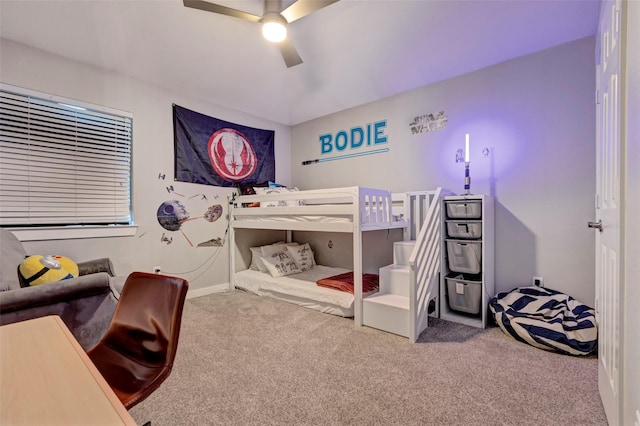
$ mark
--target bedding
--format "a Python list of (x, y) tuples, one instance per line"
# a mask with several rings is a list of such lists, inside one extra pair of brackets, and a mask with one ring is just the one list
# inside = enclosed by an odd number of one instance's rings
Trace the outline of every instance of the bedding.
[[(259, 188), (257, 187), (253, 189), (257, 195), (264, 195), (279, 194), (291, 192), (298, 192), (298, 187), (290, 187), (280, 186), (274, 187), (270, 186), (265, 188)], [(260, 203), (260, 207), (272, 207), (295, 206), (305, 205), (301, 200), (280, 200), (278, 201), (269, 201)]]
[(262, 254), (261, 247), (250, 247), (251, 255), (252, 255), (251, 260), (250, 269), (254, 270), (258, 270), (262, 272), (267, 272), (266, 266), (262, 260)]
[[(322, 287), (331, 288), (337, 290), (354, 294), (354, 276), (353, 271), (348, 272), (321, 279), (316, 282), (317, 285)], [(362, 274), (362, 293), (364, 294), (376, 291), (378, 290), (379, 280), (379, 276), (376, 274), (366, 274)]]
[(274, 253), (267, 257), (262, 257), (263, 262), (271, 276), (276, 278), (294, 274), (301, 272), (294, 260), (284, 251)]
[(295, 263), (300, 271), (305, 271), (311, 269), (316, 266), (313, 252), (309, 244), (305, 242), (305, 244), (293, 246), (287, 246), (286, 249), (289, 255)]
[(286, 243), (281, 241), (276, 243), (266, 245), (258, 247), (250, 247), (251, 255), (251, 260), (250, 269), (254, 270), (258, 270), (267, 274), (269, 271), (263, 260), (263, 257), (269, 257), (274, 254), (280, 252), (285, 251), (287, 246), (295, 246), (299, 244), (295, 242)]
[(347, 269), (330, 267), (322, 265), (317, 265), (313, 268), (299, 273), (278, 278), (274, 278), (269, 274), (249, 269), (234, 273), (234, 283), (235, 287), (258, 295), (271, 297), (321, 312), (346, 317), (354, 317), (354, 296), (350, 293), (318, 286), (316, 282), (320, 279), (349, 272)]
[(262, 246), (261, 247), (261, 254), (263, 258), (272, 256), (274, 254), (285, 251), (287, 246), (291, 246), (298, 245), (298, 243), (294, 242), (287, 243), (281, 242), (276, 243)]

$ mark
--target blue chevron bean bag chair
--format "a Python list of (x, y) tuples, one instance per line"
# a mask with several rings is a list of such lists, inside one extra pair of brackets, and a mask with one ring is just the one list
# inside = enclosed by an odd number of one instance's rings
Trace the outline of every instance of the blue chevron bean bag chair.
[(508, 292), (501, 293), (490, 300), (490, 308), (499, 327), (507, 334), (518, 340), (541, 349), (559, 352), (572, 355), (588, 355), (597, 348), (597, 330), (594, 310), (587, 306), (577, 301), (572, 297), (557, 291), (546, 288), (536, 287), (521, 287)]

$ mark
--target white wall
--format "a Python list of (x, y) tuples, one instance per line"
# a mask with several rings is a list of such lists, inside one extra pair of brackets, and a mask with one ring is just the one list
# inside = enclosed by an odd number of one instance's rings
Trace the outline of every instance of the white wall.
[[(224, 217), (213, 223), (197, 220), (185, 223), (180, 231), (168, 232), (159, 225), (156, 214), (160, 204), (170, 199), (177, 199), (183, 203), (193, 218), (199, 216), (212, 204), (222, 204), (226, 216), (228, 208), (227, 197), (232, 192), (227, 188), (173, 182), (173, 136), (172, 107), (173, 103), (210, 116), (248, 126), (275, 130), (276, 179), (286, 184), (290, 182), (290, 128), (217, 105), (212, 101), (187, 97), (128, 77), (89, 66), (3, 39), (0, 42), (0, 76), (3, 83), (131, 112), (134, 116), (133, 139), (133, 184), (132, 195), (134, 219), (139, 226), (137, 236), (131, 237), (29, 242), (24, 245), (32, 254), (62, 254), (79, 261), (100, 257), (111, 257), (118, 275), (125, 275), (134, 270), (151, 271), (154, 265), (161, 265), (163, 272), (182, 276), (190, 281), (190, 290), (196, 290), (228, 282), (228, 243), (222, 250), (215, 247), (196, 247), (197, 243), (224, 236), (227, 223)], [(173, 240), (171, 244), (161, 243), (162, 234)], [(175, 194), (170, 194), (166, 188), (172, 184)], [(160, 173), (166, 176), (164, 180), (158, 177)], [(207, 200), (197, 195), (204, 194)]]
[[(455, 162), (456, 151), (464, 146), (465, 133), (470, 133), (471, 192), (490, 194), (496, 198), (496, 291), (507, 291), (519, 285), (530, 285), (532, 276), (542, 276), (547, 286), (567, 293), (592, 306), (595, 298), (594, 261), (594, 233), (585, 226), (594, 216), (595, 160), (595, 42), (589, 37), (392, 97), (294, 126), (291, 135), (291, 175), (293, 183), (303, 189), (339, 186), (368, 186), (400, 191), (445, 187), (458, 193), (463, 192), (464, 164)], [(366, 125), (381, 120), (388, 120), (385, 132), (389, 142), (378, 146), (389, 148), (388, 152), (302, 166), (303, 161), (361, 152), (359, 148), (322, 155), (319, 135)], [(444, 111), (449, 120), (443, 130), (412, 135), (409, 125), (415, 116)], [(490, 151), (486, 159), (482, 152), (485, 147)]]

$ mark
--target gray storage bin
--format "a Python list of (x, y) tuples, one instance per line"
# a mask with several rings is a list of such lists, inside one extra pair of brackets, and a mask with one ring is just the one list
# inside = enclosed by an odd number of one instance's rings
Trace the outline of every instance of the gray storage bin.
[(457, 219), (476, 219), (481, 218), (482, 214), (482, 204), (481, 200), (461, 200), (457, 201), (445, 201), (446, 206), (447, 216), (448, 218)]
[(482, 294), (482, 281), (465, 280), (461, 275), (446, 277), (448, 301), (450, 309), (471, 314), (476, 314), (480, 313)]
[(446, 241), (448, 260), (449, 269), (455, 272), (473, 274), (481, 273), (482, 248), (480, 241), (465, 240), (453, 240), (447, 239)]
[(482, 221), (468, 221), (450, 220), (446, 220), (447, 230), (447, 236), (452, 238), (469, 239), (477, 239), (482, 237)]

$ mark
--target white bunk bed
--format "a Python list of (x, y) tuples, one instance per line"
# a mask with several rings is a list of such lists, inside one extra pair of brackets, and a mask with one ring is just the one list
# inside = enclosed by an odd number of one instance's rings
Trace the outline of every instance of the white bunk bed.
[[(420, 234), (428, 212), (440, 210), (434, 208), (440, 196), (440, 190), (415, 192), (392, 195), (389, 191), (359, 187), (345, 187), (328, 189), (301, 191), (264, 195), (240, 195), (231, 200), (229, 234), (231, 250), (230, 261), (230, 289), (239, 288), (289, 301), (324, 312), (345, 316), (353, 316), (356, 325), (363, 325), (363, 298), (362, 285), (363, 263), (363, 232), (402, 228), (404, 240), (416, 239)], [(343, 268), (323, 270), (327, 265), (321, 265), (308, 271), (279, 278), (272, 278), (267, 274), (249, 269), (248, 260), (249, 246), (256, 242), (236, 238), (237, 231), (243, 229), (286, 231), (288, 241), (291, 237), (291, 231), (315, 231), (345, 233), (352, 233), (354, 294), (318, 287), (315, 283), (321, 275), (330, 276), (347, 270)], [(259, 203), (260, 207), (248, 207)], [(340, 301), (333, 300), (337, 294)], [(278, 207), (263, 207), (274, 204)], [(264, 284), (257, 284), (261, 279)], [(423, 292), (416, 290), (416, 295)]]

